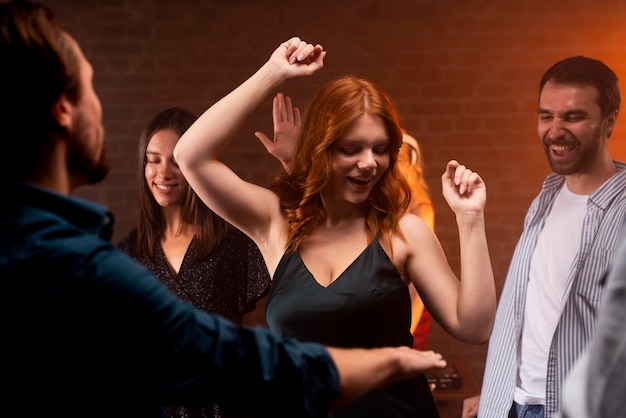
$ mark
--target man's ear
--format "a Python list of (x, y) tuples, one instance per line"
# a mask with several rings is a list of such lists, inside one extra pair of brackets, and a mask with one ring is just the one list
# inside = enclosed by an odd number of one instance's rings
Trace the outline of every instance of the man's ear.
[(607, 138), (610, 138), (615, 126), (618, 113), (618, 111), (615, 111), (609, 116), (605, 119), (606, 129)]
[(52, 105), (51, 113), (54, 119), (61, 130), (66, 132), (70, 131), (72, 127), (73, 113), (74, 107), (64, 94)]

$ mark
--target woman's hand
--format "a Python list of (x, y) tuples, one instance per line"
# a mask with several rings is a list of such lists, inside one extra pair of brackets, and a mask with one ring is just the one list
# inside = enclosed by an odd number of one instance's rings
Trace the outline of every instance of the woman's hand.
[(273, 116), (274, 136), (273, 140), (261, 132), (257, 131), (255, 135), (260, 141), (266, 149), (268, 153), (280, 161), (286, 172), (295, 153), (302, 123), (300, 110), (296, 107), (292, 105), (291, 99), (279, 92), (273, 99)]
[(320, 44), (313, 45), (305, 42), (298, 37), (294, 37), (282, 43), (272, 54), (267, 63), (273, 66), (283, 79), (292, 79), (311, 75), (323, 67), (323, 62), (326, 52)]
[(444, 197), (453, 211), (458, 215), (465, 212), (470, 212), (483, 213), (486, 202), (486, 185), (480, 176), (475, 172), (469, 169), (455, 160), (452, 160), (447, 163), (446, 169), (442, 176), (442, 191)]

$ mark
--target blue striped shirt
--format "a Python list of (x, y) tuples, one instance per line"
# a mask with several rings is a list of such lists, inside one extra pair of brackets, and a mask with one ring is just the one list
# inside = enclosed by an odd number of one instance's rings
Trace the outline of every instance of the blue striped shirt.
[[(553, 337), (548, 358), (546, 382), (546, 400), (545, 417), (550, 418), (559, 408), (561, 385), (569, 370), (586, 347), (593, 335), (595, 320), (603, 290), (601, 279), (611, 261), (617, 245), (626, 212), (626, 163), (614, 161), (615, 167), (620, 170), (589, 196), (586, 215), (583, 222), (580, 248), (571, 266), (564, 296), (564, 306)], [(499, 301), (493, 332), (490, 339), (479, 408), (479, 418), (505, 418), (512, 405), (518, 369), (518, 345), (522, 330), (526, 293), (532, 255), (541, 229), (555, 199), (565, 180), (564, 176), (552, 173), (545, 179), (541, 192), (533, 201), (526, 215), (523, 231), (514, 253)]]

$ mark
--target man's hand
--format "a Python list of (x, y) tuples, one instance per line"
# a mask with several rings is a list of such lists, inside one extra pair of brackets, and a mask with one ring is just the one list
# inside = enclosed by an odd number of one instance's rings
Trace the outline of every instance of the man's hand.
[(442, 369), (446, 367), (447, 363), (440, 354), (433, 351), (423, 351), (415, 350), (409, 347), (390, 347), (370, 349), (343, 349), (327, 347), (328, 350), (334, 361), (340, 376), (341, 388), (341, 394), (334, 404), (334, 408), (341, 407), (355, 400), (374, 389), (383, 388), (395, 382), (412, 378), (431, 369)]
[(462, 418), (476, 418), (478, 414), (478, 409), (479, 405), (480, 395), (478, 395), (473, 397), (464, 399), (463, 403), (462, 412)]

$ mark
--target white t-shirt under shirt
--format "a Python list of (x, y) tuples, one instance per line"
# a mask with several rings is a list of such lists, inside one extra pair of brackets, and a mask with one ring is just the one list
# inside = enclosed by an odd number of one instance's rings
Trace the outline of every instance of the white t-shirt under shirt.
[(518, 354), (519, 359), (517, 385), (514, 395), (515, 403), (545, 405), (545, 391), (548, 356), (551, 343), (562, 309), (563, 297), (572, 263), (580, 247), (582, 226), (587, 206), (588, 195), (577, 195), (569, 191), (564, 183), (546, 220), (532, 257), (525, 305), (524, 322)]

